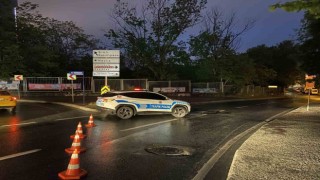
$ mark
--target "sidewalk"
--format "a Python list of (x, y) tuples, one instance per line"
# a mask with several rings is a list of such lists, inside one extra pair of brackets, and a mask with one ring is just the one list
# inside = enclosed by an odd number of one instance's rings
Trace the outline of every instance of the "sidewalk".
[(320, 105), (314, 105), (310, 107), (309, 111), (306, 111), (306, 106), (301, 107), (286, 114), (279, 118), (268, 123), (263, 126), (244, 142), (240, 148), (236, 151), (227, 179), (231, 180), (258, 179), (295, 179), (299, 180), (304, 179), (320, 179)]

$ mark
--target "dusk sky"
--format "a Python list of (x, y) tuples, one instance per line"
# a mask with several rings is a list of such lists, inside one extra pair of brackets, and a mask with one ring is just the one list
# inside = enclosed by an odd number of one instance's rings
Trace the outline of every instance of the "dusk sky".
[[(225, 15), (229, 15), (233, 12), (235, 12), (239, 21), (239, 24), (244, 23), (249, 19), (255, 19), (256, 22), (253, 28), (241, 37), (241, 44), (238, 51), (242, 52), (251, 47), (254, 47), (258, 45), (265, 44), (269, 46), (277, 44), (284, 40), (295, 38), (295, 32), (299, 27), (301, 18), (303, 17), (303, 13), (289, 13), (279, 9), (273, 12), (268, 11), (268, 6), (279, 1), (273, 0), (208, 0), (207, 10), (214, 8), (219, 8)], [(60, 20), (66, 20), (75, 22), (78, 26), (83, 28), (87, 34), (93, 35), (100, 39), (106, 40), (103, 36), (104, 32), (102, 31), (113, 27), (112, 26), (109, 15), (116, 0), (38, 0), (29, 0), (29, 2), (39, 4), (39, 12), (45, 16)], [(130, 4), (140, 4), (145, 0), (129, 0)], [(25, 1), (17, 0), (21, 3)]]

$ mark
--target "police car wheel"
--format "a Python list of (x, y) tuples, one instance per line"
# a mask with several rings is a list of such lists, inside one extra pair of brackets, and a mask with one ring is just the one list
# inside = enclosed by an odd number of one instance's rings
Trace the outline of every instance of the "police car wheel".
[(174, 107), (174, 109), (172, 111), (172, 115), (177, 118), (181, 118), (185, 116), (187, 113), (187, 109), (186, 108), (181, 106), (176, 106), (178, 107)]
[(132, 108), (127, 106), (122, 106), (117, 109), (117, 113), (116, 113), (119, 118), (123, 119), (127, 119), (131, 118), (134, 114), (134, 112)]

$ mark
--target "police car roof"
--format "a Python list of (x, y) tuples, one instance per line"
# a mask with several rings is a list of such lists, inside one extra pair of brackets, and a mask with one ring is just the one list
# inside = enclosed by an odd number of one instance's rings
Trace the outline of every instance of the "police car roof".
[(134, 93), (147, 92), (151, 92), (147, 90), (137, 90), (139, 91), (135, 90), (131, 90), (127, 91), (122, 90), (120, 91), (110, 91), (103, 94), (117, 94), (130, 93)]
[(133, 92), (151, 92), (149, 90), (145, 89), (141, 89), (137, 90), (127, 90), (113, 91), (109, 91), (109, 93), (120, 93)]

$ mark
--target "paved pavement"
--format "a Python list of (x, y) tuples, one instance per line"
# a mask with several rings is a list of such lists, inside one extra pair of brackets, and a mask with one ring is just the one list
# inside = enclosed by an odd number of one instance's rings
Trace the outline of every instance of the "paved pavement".
[(300, 107), (264, 125), (244, 142), (236, 152), (228, 175), (228, 180), (267, 179), (281, 179), (300, 180), (305, 179), (316, 180), (320, 180), (320, 105), (312, 105), (307, 112), (307, 106)]
[[(301, 107), (283, 115), (274, 120), (266, 123), (244, 142), (235, 154), (229, 172), (227, 179), (231, 180), (278, 179), (295, 179), (299, 180), (304, 179), (320, 179), (320, 105), (311, 105), (308, 112), (306, 106)], [(61, 98), (53, 97), (49, 98), (47, 97), (41, 100), (52, 102), (57, 101), (67, 104), (71, 103), (75, 106), (81, 107), (85, 106), (90, 107), (97, 97), (86, 97), (86, 103), (83, 103), (82, 97), (75, 97), (75, 103), (73, 103), (65, 97)], [(189, 97), (188, 101), (192, 103), (204, 103), (204, 100), (193, 100)], [(39, 97), (29, 97), (27, 98), (22, 98), (22, 101), (39, 99)], [(232, 98), (222, 101), (239, 101), (242, 99), (236, 98)], [(208, 101), (215, 102), (220, 101), (223, 99), (216, 98)]]

